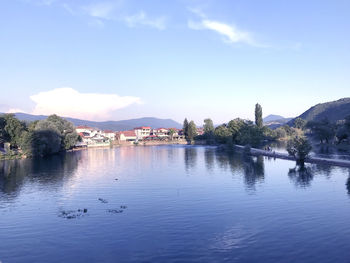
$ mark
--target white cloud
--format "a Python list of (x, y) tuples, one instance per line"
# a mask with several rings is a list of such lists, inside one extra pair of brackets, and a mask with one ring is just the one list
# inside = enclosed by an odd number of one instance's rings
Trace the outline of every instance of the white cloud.
[(88, 15), (93, 17), (96, 18), (107, 19), (105, 20), (113, 19), (113, 12), (116, 8), (117, 7), (116, 3), (112, 2), (99, 2), (101, 3), (96, 3), (83, 7), (83, 9)]
[(116, 110), (123, 108), (135, 103), (141, 103), (141, 98), (129, 96), (120, 96), (116, 94), (85, 93), (81, 93), (68, 87), (54, 89), (49, 91), (41, 92), (29, 97), (37, 104), (31, 114), (44, 115), (56, 114), (61, 116), (92, 120), (106, 120), (112, 118), (111, 113)]
[(132, 16), (128, 16), (124, 17), (124, 20), (128, 26), (133, 27), (135, 27), (139, 25), (148, 26), (161, 30), (163, 30), (166, 28), (165, 21), (166, 23), (166, 19), (165, 17), (161, 17), (153, 18), (148, 17), (144, 11), (142, 11)]
[(245, 31), (239, 30), (236, 26), (227, 24), (225, 23), (207, 19), (204, 19), (199, 22), (188, 21), (188, 26), (190, 29), (199, 30), (211, 30), (216, 32), (224, 37), (224, 41), (228, 43), (243, 43), (251, 45), (256, 46), (256, 44), (251, 34), (251, 33)]

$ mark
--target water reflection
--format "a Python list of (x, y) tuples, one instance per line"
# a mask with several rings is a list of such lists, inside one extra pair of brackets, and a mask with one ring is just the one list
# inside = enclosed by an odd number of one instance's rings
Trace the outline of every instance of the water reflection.
[(4, 161), (0, 163), (0, 193), (7, 195), (15, 196), (19, 193), (24, 182), (29, 183), (35, 182), (41, 184), (48, 184), (53, 185), (62, 183), (63, 179), (71, 176), (77, 168), (81, 155), (80, 151), (77, 153), (69, 153), (60, 155), (56, 155), (45, 158), (18, 160)]
[(229, 168), (232, 174), (244, 174), (244, 180), (247, 190), (255, 190), (256, 184), (264, 181), (265, 168), (264, 165), (264, 157), (262, 156), (255, 157), (244, 155), (237, 153), (228, 152), (217, 150), (215, 153), (216, 159), (221, 169), (225, 169)]
[(197, 149), (196, 147), (188, 146), (190, 147), (185, 147), (184, 151), (184, 155), (185, 167), (187, 172), (191, 169), (195, 168), (197, 159)]
[(251, 156), (246, 156), (242, 159), (244, 159), (244, 175), (246, 187), (251, 190), (255, 190), (255, 187), (256, 183), (265, 181), (264, 180), (264, 173), (265, 175), (264, 168), (264, 158), (263, 156), (259, 156), (253, 159)]
[(349, 174), (348, 178), (346, 182), (346, 187), (348, 195), (350, 196), (350, 171), (349, 169)]
[(314, 171), (310, 168), (312, 167), (298, 166), (297, 167), (289, 169), (288, 175), (292, 182), (293, 181), (294, 182), (296, 186), (305, 188), (310, 186), (314, 176)]
[(210, 171), (214, 171), (213, 170), (215, 166), (215, 149), (213, 148), (206, 148), (204, 154), (206, 169)]

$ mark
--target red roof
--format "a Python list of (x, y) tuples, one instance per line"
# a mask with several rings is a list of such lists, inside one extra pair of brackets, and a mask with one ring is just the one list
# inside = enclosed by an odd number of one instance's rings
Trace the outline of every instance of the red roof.
[(131, 130), (132, 131), (123, 131), (118, 133), (120, 134), (124, 134), (124, 136), (129, 137), (131, 137), (136, 136), (135, 131)]
[(110, 130), (104, 130), (104, 133), (114, 133), (114, 131)]
[(137, 129), (151, 129), (151, 127), (143, 126), (139, 127), (134, 128), (134, 130)]

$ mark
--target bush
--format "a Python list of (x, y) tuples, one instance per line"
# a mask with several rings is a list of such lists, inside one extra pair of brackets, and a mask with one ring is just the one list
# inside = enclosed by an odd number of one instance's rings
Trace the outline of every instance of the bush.
[(288, 154), (296, 158), (297, 162), (303, 165), (305, 160), (308, 156), (312, 148), (311, 144), (309, 142), (306, 137), (295, 137), (291, 139), (290, 139), (287, 144), (287, 150)]

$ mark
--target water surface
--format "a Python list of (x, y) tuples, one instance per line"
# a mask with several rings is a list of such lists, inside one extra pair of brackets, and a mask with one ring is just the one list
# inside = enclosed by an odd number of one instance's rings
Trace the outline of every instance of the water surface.
[(304, 171), (298, 171), (292, 161), (270, 159), (262, 157), (252, 158), (217, 151), (215, 147), (179, 146), (164, 146), (144, 147), (140, 146), (109, 149), (91, 149), (38, 160), (21, 160), (0, 162), (0, 261), (7, 262), (230, 262), (350, 262), (350, 190), (349, 169), (316, 165), (310, 166)]

